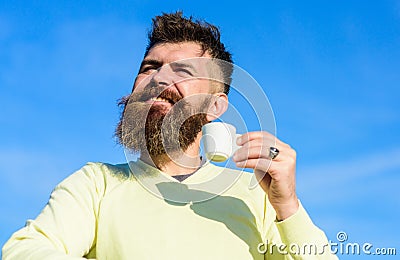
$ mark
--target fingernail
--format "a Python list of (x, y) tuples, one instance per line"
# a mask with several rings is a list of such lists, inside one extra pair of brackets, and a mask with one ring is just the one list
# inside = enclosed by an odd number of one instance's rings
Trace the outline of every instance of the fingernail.
[(236, 162), (236, 166), (240, 166), (239, 167), (244, 165), (244, 162), (242, 161), (238, 162)]
[(236, 152), (232, 155), (232, 158), (235, 162), (237, 159), (237, 157)]

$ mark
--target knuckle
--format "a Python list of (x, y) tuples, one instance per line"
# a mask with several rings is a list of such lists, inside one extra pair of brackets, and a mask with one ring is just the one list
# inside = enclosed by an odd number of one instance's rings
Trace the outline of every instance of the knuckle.
[(289, 155), (287, 156), (295, 160), (297, 156), (297, 154), (296, 150), (295, 150), (292, 148), (290, 148), (287, 153)]
[(288, 161), (290, 164), (294, 164), (296, 161), (296, 156), (290, 156), (288, 157)]
[(292, 167), (290, 166), (292, 165), (286, 164), (283, 166), (283, 171), (286, 173), (290, 172)]

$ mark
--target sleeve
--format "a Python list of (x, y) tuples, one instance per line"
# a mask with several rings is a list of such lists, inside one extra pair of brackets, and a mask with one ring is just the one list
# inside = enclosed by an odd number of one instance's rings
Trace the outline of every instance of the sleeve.
[[(282, 244), (277, 246), (278, 251), (286, 255), (286, 259), (318, 259), (323, 260), (338, 259), (337, 256), (331, 253), (331, 249), (327, 238), (324, 232), (317, 227), (312, 221), (301, 203), (299, 203), (299, 209), (294, 215), (282, 221), (274, 221), (280, 236)], [(280, 245), (282, 247), (278, 249)]]
[(95, 251), (96, 231), (96, 227), (99, 204), (101, 198), (104, 191), (104, 178), (99, 167), (91, 162), (64, 180), (54, 189), (46, 206), (35, 220), (28, 220), (25, 227), (14, 233), (4, 246), (2, 251), (4, 260), (19, 259), (81, 259), (85, 256)]

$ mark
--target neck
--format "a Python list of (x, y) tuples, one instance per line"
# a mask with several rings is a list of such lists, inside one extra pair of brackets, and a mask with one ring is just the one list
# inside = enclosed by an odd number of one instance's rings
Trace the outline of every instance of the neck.
[(201, 161), (199, 150), (200, 145), (201, 133), (199, 133), (195, 141), (189, 146), (185, 152), (179, 152), (172, 154), (169, 156), (166, 154), (155, 156), (149, 156), (141, 155), (141, 160), (157, 168), (163, 172), (171, 176), (189, 174), (194, 172), (201, 167), (202, 159)]

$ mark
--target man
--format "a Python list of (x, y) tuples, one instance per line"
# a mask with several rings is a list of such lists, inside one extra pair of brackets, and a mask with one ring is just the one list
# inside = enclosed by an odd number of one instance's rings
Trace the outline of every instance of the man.
[[(140, 159), (121, 165), (90, 163), (66, 179), (55, 188), (48, 204), (35, 220), (29, 220), (24, 228), (16, 232), (3, 247), (3, 259), (79, 259), (83, 258), (114, 259), (329, 259), (337, 257), (330, 254), (326, 237), (312, 222), (298, 200), (295, 190), (295, 175), (296, 153), (291, 147), (265, 132), (251, 132), (243, 135), (236, 141), (240, 148), (232, 157), (239, 168), (252, 168), (260, 185), (250, 191), (248, 184), (252, 174), (214, 166), (200, 157), (199, 150), (202, 126), (222, 115), (227, 110), (230, 78), (232, 72), (231, 55), (220, 41), (219, 31), (215, 26), (188, 18), (179, 13), (158, 15), (153, 21), (153, 28), (149, 35), (149, 43), (131, 94), (120, 102), (125, 107), (115, 134), (119, 141), (128, 151), (139, 154)], [(195, 189), (196, 185), (217, 176), (238, 176), (228, 189), (219, 191)]]

